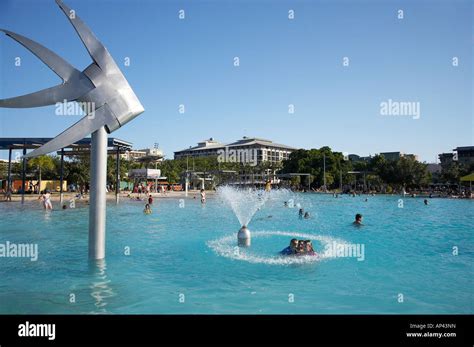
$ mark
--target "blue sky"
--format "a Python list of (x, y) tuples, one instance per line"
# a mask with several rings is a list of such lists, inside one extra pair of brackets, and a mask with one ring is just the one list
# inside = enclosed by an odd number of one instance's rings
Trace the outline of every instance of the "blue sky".
[[(261, 137), (296, 147), (315, 148), (327, 145), (335, 150), (366, 155), (387, 151), (399, 151), (418, 154), (422, 160), (433, 162), (438, 154), (460, 146), (473, 145), (473, 1), (448, 0), (444, 1), (283, 1), (275, 0), (193, 1), (69, 0), (67, 4), (89, 25), (113, 56), (147, 111), (111, 135), (132, 142), (136, 148), (152, 147), (156, 141), (170, 158), (176, 152), (210, 136), (225, 143), (245, 136)], [(1, 0), (0, 5), (0, 27), (22, 34), (50, 48), (81, 70), (92, 62), (67, 19), (53, 0)], [(20, 95), (58, 84), (61, 80), (30, 52), (5, 35), (0, 35), (0, 98)], [(0, 137), (53, 137), (78, 120), (79, 116), (56, 116), (54, 106), (33, 109), (0, 109)], [(406, 116), (381, 116), (379, 103), (389, 100), (420, 103), (421, 119)], [(178, 19), (179, 9), (185, 10), (186, 19)], [(398, 9), (404, 10), (404, 20), (397, 19)], [(295, 19), (288, 20), (289, 9), (295, 10)], [(295, 114), (288, 114), (288, 104), (294, 104)], [(349, 57), (349, 67), (342, 66), (343, 57)], [(185, 104), (185, 114), (178, 113), (179, 104)], [(452, 65), (453, 56), (460, 60), (457, 68)], [(15, 66), (15, 57), (21, 57), (21, 66)], [(240, 60), (239, 68), (233, 65), (236, 55)], [(130, 66), (124, 66), (125, 57), (130, 57)]]

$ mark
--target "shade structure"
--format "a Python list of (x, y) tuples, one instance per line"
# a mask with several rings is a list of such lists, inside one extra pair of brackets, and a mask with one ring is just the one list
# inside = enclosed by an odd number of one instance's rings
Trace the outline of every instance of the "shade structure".
[(474, 181), (474, 172), (472, 173), (467, 175), (460, 178), (460, 181), (466, 182), (470, 182)]

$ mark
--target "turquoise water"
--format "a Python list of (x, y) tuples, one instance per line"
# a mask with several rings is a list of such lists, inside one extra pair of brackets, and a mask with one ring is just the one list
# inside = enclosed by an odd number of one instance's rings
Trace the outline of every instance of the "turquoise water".
[[(474, 243), (473, 233), (474, 201), (433, 199), (427, 207), (420, 198), (405, 198), (401, 209), (396, 196), (358, 197), (306, 194), (293, 194), (290, 198), (311, 213), (311, 219), (299, 220), (297, 208), (285, 208), (282, 201), (270, 201), (258, 211), (248, 226), (253, 233), (252, 246), (248, 249), (235, 248), (237, 231), (240, 226), (231, 209), (218, 199), (211, 197), (203, 207), (198, 199), (179, 200), (170, 198), (155, 201), (152, 215), (143, 215), (143, 203), (124, 201), (119, 205), (108, 203), (107, 220), (107, 257), (105, 263), (87, 263), (88, 211), (85, 207), (62, 211), (45, 212), (35, 203), (27, 203), (23, 210), (18, 203), (1, 203), (0, 243), (38, 243), (39, 257), (36, 262), (25, 258), (0, 258), (0, 313), (238, 313), (363, 313), (473, 313)], [(275, 254), (295, 238), (311, 238), (321, 257), (283, 258)], [(360, 261), (354, 257), (330, 257), (325, 249), (333, 243), (364, 245), (364, 259)], [(351, 225), (355, 213), (363, 213), (365, 226), (358, 228)], [(458, 247), (459, 255), (453, 255), (453, 247)]]

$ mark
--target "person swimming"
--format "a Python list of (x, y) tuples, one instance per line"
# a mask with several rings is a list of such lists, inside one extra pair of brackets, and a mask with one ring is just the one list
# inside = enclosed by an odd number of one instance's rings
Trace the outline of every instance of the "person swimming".
[(362, 220), (363, 216), (359, 213), (355, 215), (355, 222), (354, 220), (353, 225), (360, 226), (358, 225), (363, 225), (362, 222)]
[(281, 255), (290, 255), (295, 254), (297, 253), (298, 241), (297, 239), (291, 239), (290, 244), (290, 245), (281, 251), (280, 252)]
[(307, 255), (316, 255), (316, 254), (312, 245), (312, 244), (311, 240), (307, 240), (305, 241), (304, 242), (304, 254)]
[(424, 204), (427, 205), (429, 204), (427, 199), (424, 199)]
[(152, 212), (152, 211), (149, 204), (147, 204), (146, 203), (145, 208), (143, 212), (146, 214), (151, 214)]
[(304, 219), (309, 219), (310, 217), (310, 216), (309, 212), (305, 212), (304, 217)]
[(301, 254), (300, 255), (304, 253), (305, 251), (305, 241), (303, 240), (298, 240), (297, 253), (297, 254)]

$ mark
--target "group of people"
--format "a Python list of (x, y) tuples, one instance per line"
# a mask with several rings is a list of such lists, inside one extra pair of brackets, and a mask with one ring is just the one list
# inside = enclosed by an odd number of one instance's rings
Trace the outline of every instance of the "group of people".
[(131, 193), (138, 194), (144, 194), (148, 195), (152, 192), (159, 192), (163, 195), (167, 195), (168, 190), (169, 191), (174, 191), (174, 185), (169, 184), (166, 186), (162, 184), (156, 186), (156, 185), (151, 183), (145, 184), (142, 183), (135, 185), (132, 190)]
[[(281, 251), (280, 252), (281, 255), (309, 255), (313, 256), (317, 255), (313, 248), (311, 240), (299, 240), (294, 238), (290, 240), (290, 245)], [(353, 223), (354, 226), (362, 226), (362, 220), (363, 216), (359, 213), (355, 214), (355, 219)], [(303, 209), (301, 208), (299, 211), (300, 218), (303, 218)]]
[(313, 246), (311, 240), (302, 240), (292, 239), (289, 246), (284, 249), (279, 253), (282, 255), (304, 255), (315, 256), (318, 254), (314, 251)]

